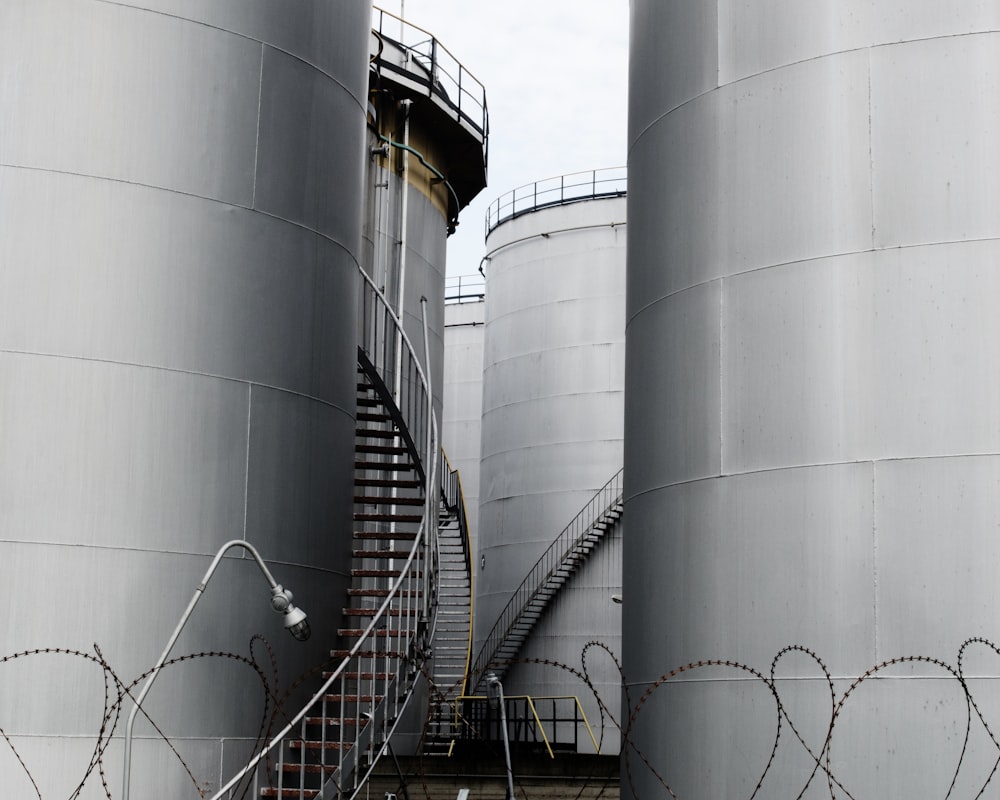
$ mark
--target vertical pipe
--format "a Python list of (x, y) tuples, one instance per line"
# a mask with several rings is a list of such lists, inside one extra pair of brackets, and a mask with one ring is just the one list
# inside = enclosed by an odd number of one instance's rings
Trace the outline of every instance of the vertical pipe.
[[(407, 235), (409, 151), (410, 111), (412, 100), (403, 100), (400, 104), (404, 114), (403, 133), (403, 148), (401, 148), (401, 162), (400, 178), (402, 195), (400, 209), (398, 248), (398, 284), (396, 313), (401, 326), (404, 320), (405, 286)], [(401, 354), (403, 349), (402, 328), (396, 331), (396, 365), (393, 396), (399, 406), (402, 378), (402, 367)]]
[(432, 545), (436, 543), (436, 528), (435, 524), (436, 512), (434, 477), (436, 470), (432, 461), (437, 456), (434, 452), (432, 417), (433, 419), (433, 397), (428, 330), (426, 309), (428, 300), (426, 296), (421, 296), (421, 308), (425, 365), (425, 374), (427, 378), (427, 426), (425, 444), (425, 478), (426, 482), (424, 516), (424, 581), (425, 587), (423, 602), (425, 619), (429, 617), (430, 603), (431, 558), (433, 554)]

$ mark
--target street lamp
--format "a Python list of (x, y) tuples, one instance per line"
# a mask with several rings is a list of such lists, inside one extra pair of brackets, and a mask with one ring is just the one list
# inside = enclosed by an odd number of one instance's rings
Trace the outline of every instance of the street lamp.
[(491, 706), (495, 707), (499, 704), (499, 709), (508, 785), (508, 800), (515, 800), (512, 769), (511, 765), (504, 697), (502, 684), (494, 672), (490, 672), (485, 675), (488, 700)]
[(285, 627), (297, 641), (306, 641), (311, 632), (305, 613), (292, 602), (292, 593), (278, 584), (255, 548), (245, 540), (230, 540), (220, 548), (202, 579), (173, 632), (164, 650), (136, 699), (127, 721), (124, 744), (124, 763), (122, 800), (128, 800), (130, 791), (131, 752), (134, 722), (143, 701), (167, 659), (176, 641), (225, 553), (230, 549), (237, 546), (244, 548), (253, 557), (271, 588), (271, 605), (274, 611), (283, 614)]

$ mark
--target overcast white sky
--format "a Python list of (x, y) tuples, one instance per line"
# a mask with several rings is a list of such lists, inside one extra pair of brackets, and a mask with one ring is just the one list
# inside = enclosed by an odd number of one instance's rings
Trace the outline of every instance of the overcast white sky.
[(625, 165), (626, 135), (628, 0), (375, 0), (375, 5), (399, 16), (401, 7), (408, 22), (430, 31), (485, 87), (490, 118), (488, 187), (461, 213), (459, 229), (448, 241), (448, 275), (474, 274), (484, 253), (484, 222), (487, 206), (506, 191), (539, 180), (567, 173)]

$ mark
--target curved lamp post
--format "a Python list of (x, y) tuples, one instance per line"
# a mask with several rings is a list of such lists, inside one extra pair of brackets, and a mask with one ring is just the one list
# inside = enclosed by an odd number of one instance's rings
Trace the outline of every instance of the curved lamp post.
[(507, 800), (516, 800), (514, 790), (513, 775), (511, 766), (504, 693), (502, 684), (494, 672), (490, 672), (485, 675), (487, 693), (490, 705), (494, 707), (499, 706), (499, 710), (508, 785)]
[(304, 641), (309, 638), (311, 631), (304, 612), (292, 603), (292, 593), (278, 584), (255, 548), (244, 540), (230, 540), (220, 548), (194, 593), (158, 661), (136, 699), (127, 721), (124, 744), (124, 767), (122, 799), (128, 800), (130, 787), (131, 751), (133, 726), (138, 712), (144, 699), (168, 657), (176, 641), (225, 553), (230, 549), (237, 546), (241, 547), (251, 554), (271, 587), (271, 605), (274, 611), (283, 614), (285, 627), (297, 641)]

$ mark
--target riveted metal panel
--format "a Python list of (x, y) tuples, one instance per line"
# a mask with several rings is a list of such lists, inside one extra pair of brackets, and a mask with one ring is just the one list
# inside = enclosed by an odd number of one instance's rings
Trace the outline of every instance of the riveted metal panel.
[(877, 463), (877, 533), (880, 613), (879, 652), (886, 655), (935, 652), (951, 662), (965, 636), (980, 635), (995, 639), (996, 611), (1000, 598), (996, 576), (999, 545), (995, 534), (1000, 517), (997, 487), (1000, 482), (1000, 459), (995, 454), (977, 457), (923, 458), (887, 461)]
[[(77, 176), (0, 167), (0, 260), (8, 267), (0, 272), (0, 341), (4, 348), (183, 370), (282, 387), (321, 398), (349, 413), (355, 400), (352, 385), (334, 370), (317, 370), (315, 365), (353, 362), (354, 314), (335, 309), (353, 290), (357, 277), (353, 255), (338, 244), (277, 219), (190, 196)], [(45, 225), (46, 235), (39, 235), (38, 224)]]
[(291, 15), (285, 6), (266, 0), (214, 0), (210, 4), (197, 0), (130, 0), (130, 5), (233, 32), (290, 54), (334, 78), (355, 96), (357, 103), (363, 108), (367, 100), (367, 62), (356, 58), (352, 48), (344, 48), (341, 43), (347, 40), (358, 41), (369, 36), (372, 20), (368, 3), (319, 2), (299, 5)]
[[(721, 289), (718, 283), (709, 283), (672, 296), (648, 308), (630, 321), (627, 332), (626, 378), (625, 437), (630, 442), (625, 480), (626, 498), (676, 482), (715, 475), (721, 470), (721, 449), (719, 371)], [(651, 367), (642, 357), (645, 348), (650, 357), (655, 359), (656, 368)]]
[(721, 85), (755, 74), (800, 61), (850, 50), (996, 30), (1000, 25), (1000, 7), (989, 0), (965, 0), (944, 4), (929, 0), (894, 0), (870, 4), (846, 3), (829, 0), (806, 4), (788, 0), (768, 0), (750, 5), (738, 0), (723, 0), (718, 5), (719, 30), (720, 80)]
[[(338, 191), (339, 185), (360, 186), (365, 162), (357, 156), (363, 150), (364, 130), (357, 124), (345, 125), (345, 120), (363, 119), (356, 100), (339, 83), (293, 56), (270, 47), (264, 47), (260, 95), (260, 128), (254, 196), (254, 208), (317, 231), (344, 245), (350, 245), (342, 239), (347, 231), (361, 230), (362, 204), (349, 193)], [(304, 115), (301, 109), (311, 109)]]
[(640, 181), (637, 194), (630, 185), (629, 218), (631, 258), (650, 265), (629, 275), (629, 315), (663, 296), (721, 276), (797, 260), (870, 248), (872, 227), (870, 175), (868, 58), (862, 51), (806, 62), (722, 87), (674, 111), (636, 142), (630, 153), (630, 168), (664, 176), (661, 180)]
[(181, 372), (143, 368), (83, 359), (0, 352), (0, 415), (4, 445), (0, 450), (0, 506), (0, 526), (6, 539), (118, 548), (142, 546), (187, 552), (208, 552), (243, 532), (249, 386), (245, 384)]
[(5, 3), (0, 13), (0, 52), (4, 52), (5, 74), (18, 79), (0, 81), (0, 164), (81, 174), (149, 185), (247, 206), (252, 204), (261, 60), (261, 44), (228, 32), (130, 8), (120, 3), (43, 1)]
[(998, 253), (997, 243), (986, 241), (890, 250), (787, 266), (738, 276), (725, 283), (723, 362), (723, 460), (726, 470), (739, 471), (835, 461), (996, 452), (1000, 446), (994, 408), (1000, 395), (1000, 369), (984, 345), (1000, 338), (997, 319), (992, 311), (1000, 286), (993, 265)]
[(1000, 67), (995, 56), (1000, 45), (1000, 32), (916, 41), (872, 50), (872, 164), (875, 244), (878, 248), (995, 237), (997, 226), (995, 210), (1000, 203), (1000, 156), (993, 144), (1000, 135)]
[(657, 30), (657, 37), (632, 36), (629, 50), (629, 128), (635, 140), (662, 115), (718, 85), (718, 3), (691, 3), (672, 7), (662, 3), (630, 3), (631, 24), (636, 31)]

